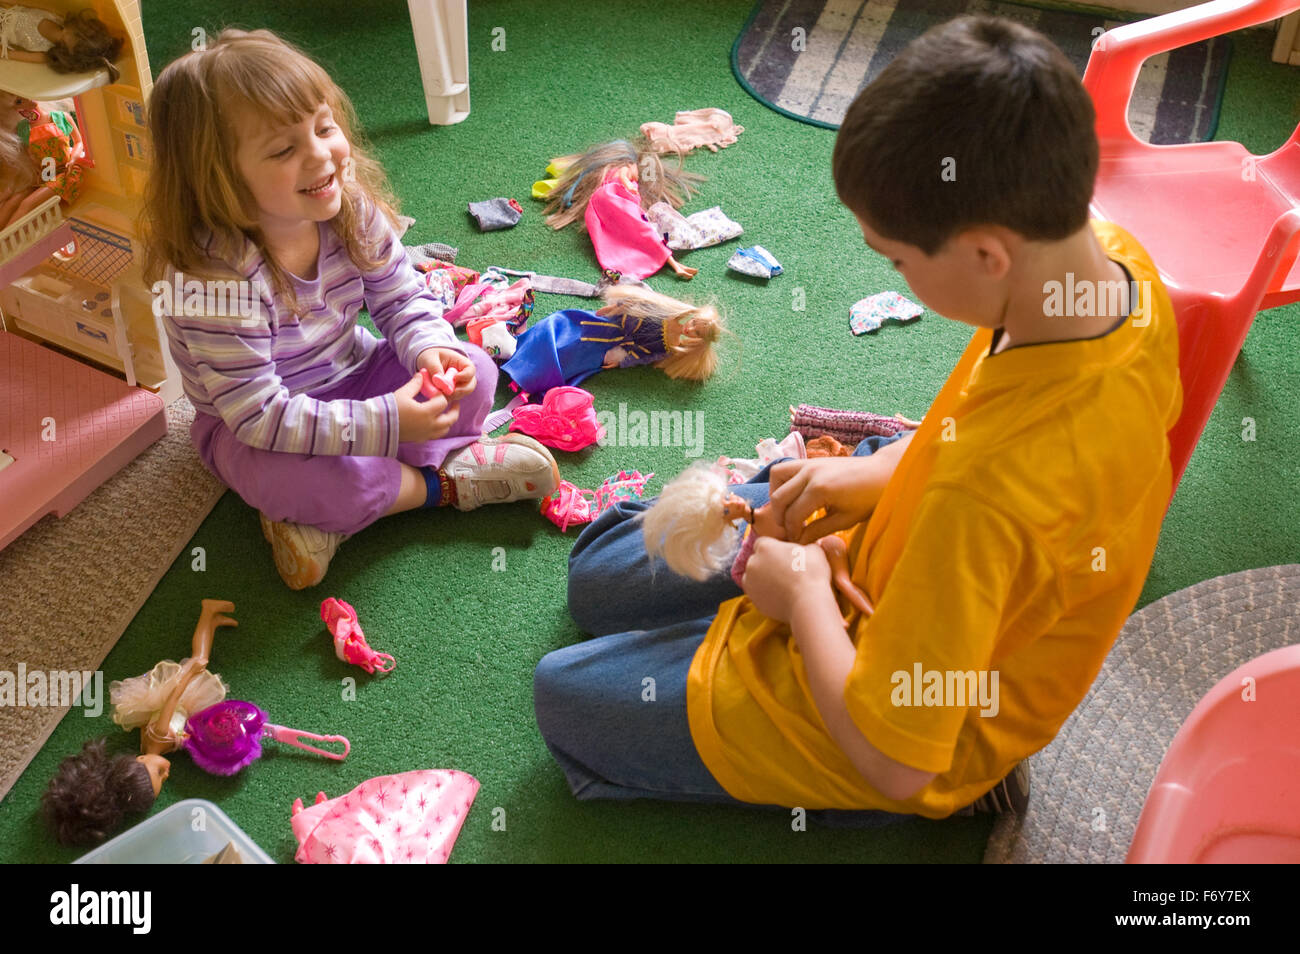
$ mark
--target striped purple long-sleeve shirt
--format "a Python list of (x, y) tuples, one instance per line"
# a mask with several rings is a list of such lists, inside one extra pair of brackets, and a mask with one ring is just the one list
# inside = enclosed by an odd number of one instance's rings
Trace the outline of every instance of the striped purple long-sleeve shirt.
[(362, 400), (321, 401), (312, 397), (356, 371), (383, 343), (355, 321), (362, 305), (406, 368), (415, 374), (417, 354), (431, 346), (466, 351), (442, 316), (444, 309), (407, 260), (398, 237), (385, 216), (375, 211), (367, 228), (382, 230), (382, 266), (365, 272), (350, 259), (345, 244), (328, 223), (320, 223), (321, 240), (315, 281), (293, 278), (301, 319), (274, 297), (268, 268), (251, 242), (242, 260), (230, 266), (248, 282), (238, 292), (211, 282), (186, 293), (173, 268), (166, 271), (167, 289), (155, 285), (155, 308), (161, 315), (185, 391), (197, 412), (219, 416), (241, 442), (263, 450), (320, 455), (396, 456), (399, 427), (396, 400), (391, 393)]

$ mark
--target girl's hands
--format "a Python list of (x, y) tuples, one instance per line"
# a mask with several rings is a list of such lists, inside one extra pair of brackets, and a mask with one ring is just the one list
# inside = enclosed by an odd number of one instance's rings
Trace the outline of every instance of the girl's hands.
[(743, 579), (743, 588), (758, 610), (771, 619), (788, 624), (792, 621), (797, 603), (803, 599), (829, 599), (834, 603), (830, 567), (824, 551), (817, 545), (806, 546), (760, 537), (747, 563)]
[(435, 439), (445, 436), (458, 420), (459, 406), (453, 402), (455, 396), (446, 397), (439, 395), (427, 400), (418, 400), (423, 382), (422, 375), (416, 374), (406, 385), (394, 392), (398, 409), (400, 442), (421, 442)]
[[(770, 474), (771, 506), (774, 518), (785, 527), (786, 538), (801, 544), (810, 544), (834, 532), (850, 528), (868, 518), (879, 500), (893, 470), (886, 460), (872, 457), (820, 458), (788, 461), (774, 466)], [(826, 515), (805, 526), (805, 521), (820, 509), (825, 509)]]
[(469, 358), (457, 351), (440, 348), (429, 348), (420, 353), (417, 358), (417, 367), (427, 368), (431, 374), (438, 374), (447, 368), (455, 368), (455, 390), (446, 398), (450, 403), (455, 404), (474, 391), (476, 382), (475, 368)]

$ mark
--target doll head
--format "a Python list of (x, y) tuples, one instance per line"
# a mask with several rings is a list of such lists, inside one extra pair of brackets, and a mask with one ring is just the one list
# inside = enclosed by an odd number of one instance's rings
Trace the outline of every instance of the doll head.
[[(334, 171), (340, 191), (337, 213), (329, 220), (358, 266), (372, 268), (382, 264), (381, 251), (365, 227), (376, 208), (396, 227), (394, 204), (383, 171), (359, 143), (355, 114), (348, 98), (315, 61), (268, 31), (224, 30), (202, 50), (187, 53), (167, 66), (157, 78), (147, 109), (155, 153), (145, 195), (146, 273), (150, 282), (160, 279), (168, 264), (183, 272), (211, 276), (220, 263), (242, 262), (251, 242), (269, 267), (275, 291), (292, 304), (292, 284), (270, 253), (262, 227), (265, 198), (256, 197), (240, 166), (241, 135), (247, 141), (250, 128), (273, 130), (296, 126), (322, 113), (323, 132), (346, 143), (344, 159)], [(211, 252), (202, 234), (194, 231), (197, 224), (212, 232)], [(285, 150), (287, 161), (293, 161), (294, 150)], [(288, 200), (292, 204), (295, 189), (288, 187)], [(258, 179), (259, 196), (266, 181)]]
[(98, 843), (117, 829), (126, 813), (147, 811), (152, 807), (167, 773), (167, 761), (160, 756), (106, 755), (106, 738), (86, 742), (81, 752), (63, 760), (42, 798), (42, 813), (60, 842), (67, 845)]
[(718, 465), (705, 461), (698, 461), (665, 486), (654, 504), (642, 514), (643, 532), (647, 553), (653, 558), (661, 558), (675, 573), (702, 581), (730, 566), (736, 552), (736, 540), (728, 518), (729, 484), (726, 472)]
[(109, 70), (110, 82), (116, 83), (120, 75), (115, 63), (124, 43), (123, 39), (110, 34), (104, 23), (97, 18), (91, 10), (87, 9), (68, 15), (62, 24), (62, 35), (46, 53), (50, 68), (61, 73), (83, 72), (105, 68)]
[(713, 305), (696, 306), (674, 299), (641, 286), (620, 284), (609, 286), (603, 294), (607, 303), (626, 315), (647, 319), (665, 327), (665, 341), (668, 346), (668, 356), (655, 364), (670, 377), (701, 381), (708, 379), (715, 372), (718, 360), (714, 345), (726, 330), (723, 318)]
[(623, 139), (596, 145), (583, 154), (563, 157), (554, 161), (565, 168), (549, 195), (546, 211), (548, 224), (554, 229), (560, 229), (584, 217), (587, 204), (593, 193), (604, 183), (606, 175), (625, 166), (632, 166), (631, 178), (637, 183), (643, 208), (662, 200), (679, 209), (705, 177), (684, 171), (679, 162), (675, 169), (664, 164), (660, 156), (643, 143), (635, 145)]

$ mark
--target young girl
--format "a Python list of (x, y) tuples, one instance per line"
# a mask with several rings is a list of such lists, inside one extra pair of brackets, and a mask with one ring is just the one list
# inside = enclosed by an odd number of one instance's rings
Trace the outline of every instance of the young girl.
[[(498, 372), (485, 352), (459, 340), (403, 253), (383, 172), (354, 142), (352, 105), (318, 65), (271, 33), (227, 30), (204, 50), (188, 54), (167, 66), (156, 82), (148, 110), (155, 157), (146, 197), (146, 273), (196, 416), (191, 436), (206, 466), (258, 510), (281, 577), (294, 590), (317, 584), (341, 541), (384, 515), (423, 506), (451, 505), (467, 511), (483, 504), (549, 496), (560, 483), (556, 464), (545, 447), (522, 435), (483, 439), (480, 428), (492, 402)], [(422, 371), (436, 375), (453, 371), (450, 393), (421, 400)], [(384, 338), (381, 342), (355, 322), (363, 303)]]
[(113, 36), (91, 10), (82, 10), (64, 17), (45, 9), (11, 4), (0, 4), (0, 57), (29, 62), (45, 63), (58, 73), (83, 72), (104, 68), (108, 70), (111, 82), (116, 82), (120, 75), (114, 63), (124, 43), (123, 39)]

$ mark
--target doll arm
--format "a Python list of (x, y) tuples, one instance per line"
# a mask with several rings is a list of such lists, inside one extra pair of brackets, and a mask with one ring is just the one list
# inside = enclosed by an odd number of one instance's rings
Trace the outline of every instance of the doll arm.
[(409, 260), (393, 226), (380, 210), (372, 204), (366, 236), (372, 246), (377, 246), (382, 264), (375, 269), (361, 271), (366, 306), (376, 327), (412, 374), (418, 372), (418, 356), (428, 348), (441, 348), (467, 354), (466, 345), (457, 338), (451, 325), (444, 319), (445, 305), (428, 287)]
[(9, 59), (22, 62), (39, 63), (48, 63), (48, 57), (46, 53), (42, 52), (33, 52), (10, 46), (6, 56)]

